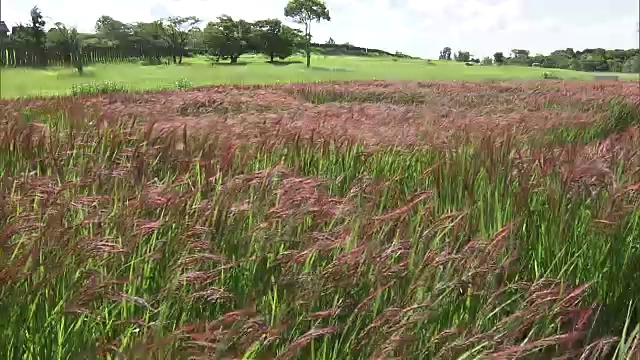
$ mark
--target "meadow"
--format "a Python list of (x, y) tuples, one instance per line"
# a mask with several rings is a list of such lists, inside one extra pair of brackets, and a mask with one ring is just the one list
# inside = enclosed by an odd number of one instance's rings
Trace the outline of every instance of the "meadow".
[[(270, 65), (263, 56), (246, 55), (240, 58), (239, 65), (220, 63), (214, 66), (204, 57), (187, 58), (183, 65), (146, 66), (139, 63), (107, 64), (97, 64), (87, 67), (83, 76), (68, 68), (50, 68), (42, 69), (20, 68), (0, 69), (0, 97), (13, 98), (25, 96), (60, 95), (68, 94), (71, 87), (94, 82), (100, 83), (110, 81), (133, 90), (160, 89), (170, 87), (178, 81), (195, 86), (219, 84), (252, 84), (327, 81), (334, 80), (386, 80), (395, 81), (406, 80), (410, 81), (425, 80), (462, 80), (466, 81), (523, 79), (538, 80), (547, 72), (561, 79), (593, 80), (594, 73), (579, 72), (568, 70), (531, 68), (515, 66), (479, 66), (467, 67), (460, 63), (445, 61), (434, 61), (429, 64), (424, 59), (395, 59), (388, 57), (359, 57), (314, 55), (311, 69), (306, 68), (301, 57), (291, 57), (285, 62)], [(617, 74), (623, 79), (638, 79), (638, 75), (630, 74)]]
[[(76, 96), (0, 99), (0, 357), (8, 359), (545, 359), (553, 358), (632, 359), (640, 358), (640, 135), (640, 94), (635, 82), (533, 81), (451, 82), (352, 81), (340, 82), (181, 87), (155, 92), (125, 92), (123, 87), (78, 86)], [(36, 86), (34, 91), (67, 91), (76, 79), (59, 79)], [(233, 79), (251, 66), (225, 67), (225, 80)], [(190, 82), (210, 81), (194, 71)], [(280, 74), (304, 73), (287, 65)], [(166, 69), (188, 73), (196, 65)], [(19, 86), (14, 95), (31, 93)], [(28, 69), (29, 76), (49, 76)]]

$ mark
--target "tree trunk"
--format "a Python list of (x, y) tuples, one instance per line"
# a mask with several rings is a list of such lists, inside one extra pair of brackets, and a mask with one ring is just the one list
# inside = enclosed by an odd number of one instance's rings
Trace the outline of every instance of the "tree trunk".
[(177, 58), (175, 54), (173, 56), (172, 54), (173, 64), (177, 64)]
[(237, 64), (238, 60), (238, 56), (231, 56), (230, 61), (231, 64)]
[(307, 29), (305, 36), (307, 41), (305, 49), (305, 51), (307, 54), (307, 69), (312, 66), (311, 65), (311, 24), (307, 24)]
[(272, 62), (273, 64), (274, 60), (274, 53), (271, 53), (270, 56), (270, 62)]
[(307, 22), (306, 27), (306, 35), (305, 33), (306, 41), (306, 64), (307, 68), (310, 68), (311, 58), (310, 47), (311, 37), (310, 30), (311, 24)]
[(6, 53), (6, 51), (4, 45), (4, 35), (2, 34), (0, 34), (0, 66), (3, 66), (7, 64)]
[(76, 57), (75, 63), (74, 65), (80, 75), (83, 75), (83, 61), (82, 54), (79, 50), (75, 53)]
[(183, 60), (183, 53), (181, 52), (179, 56), (179, 64), (182, 64)]

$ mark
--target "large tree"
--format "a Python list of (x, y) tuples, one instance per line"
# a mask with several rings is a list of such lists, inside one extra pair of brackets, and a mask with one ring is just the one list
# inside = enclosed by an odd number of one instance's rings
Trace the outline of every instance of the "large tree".
[(255, 30), (255, 34), (256, 50), (270, 57), (270, 61), (273, 62), (275, 57), (285, 59), (293, 54), (296, 44), (300, 41), (301, 37), (300, 32), (285, 25), (278, 19), (259, 20), (253, 24)]
[(5, 65), (6, 63), (6, 59), (5, 42), (9, 39), (9, 35), (8, 34), (9, 30), (4, 21), (0, 21), (0, 65)]
[(29, 24), (31, 42), (30, 46), (36, 50), (37, 56), (37, 61), (38, 65), (46, 65), (45, 51), (46, 47), (46, 34), (44, 28), (46, 23), (42, 14), (40, 10), (36, 5), (30, 11), (30, 17), (31, 21)]
[(440, 53), (439, 59), (442, 60), (451, 60), (452, 49), (449, 47), (445, 47)]
[(237, 63), (239, 57), (249, 49), (250, 42), (253, 35), (252, 28), (252, 24), (243, 20), (236, 21), (231, 17), (227, 15), (218, 16), (217, 21), (209, 22), (203, 31), (203, 42), (211, 55), (215, 57), (218, 62), (221, 59), (229, 59), (232, 64)]
[(329, 12), (323, 0), (289, 0), (289, 2), (285, 8), (284, 13), (285, 16), (293, 20), (294, 22), (305, 26), (305, 46), (306, 60), (307, 67), (310, 67), (311, 57), (310, 45), (311, 43), (311, 24), (314, 22), (318, 23), (323, 20), (332, 21)]
[(471, 56), (470, 52), (461, 50), (454, 54), (454, 60), (460, 62), (466, 62), (470, 61), (472, 56)]
[(172, 50), (173, 63), (176, 64), (176, 56), (179, 55), (179, 59), (178, 63), (182, 63), (184, 52), (190, 38), (190, 34), (202, 20), (194, 16), (183, 17), (173, 16), (159, 21), (160, 29), (161, 34), (164, 40), (168, 43)]
[(60, 22), (55, 22), (55, 28), (50, 29), (47, 35), (47, 39), (50, 45), (56, 47), (62, 52), (65, 64), (72, 64), (81, 75), (83, 71), (83, 67), (81, 51), (81, 41), (77, 29), (74, 27), (69, 28), (64, 24)]
[(628, 59), (623, 65), (622, 70), (625, 72), (632, 73), (636, 73), (640, 74), (640, 55), (636, 55), (631, 58)]
[(512, 49), (512, 57), (509, 62), (512, 64), (524, 65), (528, 66), (531, 62), (530, 58), (529, 57), (530, 53), (528, 50), (522, 49)]
[(96, 22), (95, 26), (96, 36), (104, 43), (110, 45), (119, 45), (123, 46), (130, 45), (130, 39), (133, 32), (133, 26), (122, 22), (111, 17), (102, 15)]
[(159, 64), (161, 60), (161, 53), (169, 46), (162, 36), (161, 26), (156, 22), (146, 23), (148, 22), (137, 22), (132, 27), (132, 34), (130, 40), (136, 47), (140, 49), (142, 55), (148, 58), (149, 60)]

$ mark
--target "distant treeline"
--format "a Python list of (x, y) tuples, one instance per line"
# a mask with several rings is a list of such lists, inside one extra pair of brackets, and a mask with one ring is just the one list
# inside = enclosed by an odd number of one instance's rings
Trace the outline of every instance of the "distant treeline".
[(382, 50), (371, 48), (364, 48), (352, 45), (348, 43), (342, 44), (337, 44), (330, 38), (329, 41), (323, 44), (317, 43), (312, 43), (312, 47), (319, 53), (327, 55), (338, 55), (361, 56), (386, 56), (404, 58), (415, 58), (400, 52), (392, 53)]
[(497, 52), (491, 57), (486, 57), (482, 60), (475, 58), (468, 51), (459, 51), (453, 54), (451, 48), (447, 47), (440, 52), (440, 60), (454, 60), (464, 62), (474, 62), (483, 64), (531, 66), (592, 72), (613, 72), (640, 73), (640, 49), (619, 49), (609, 50), (601, 48), (578, 50), (570, 48), (554, 51), (548, 55), (537, 54), (532, 56), (529, 50), (521, 49), (513, 49), (508, 56), (501, 52)]
[[(135, 45), (122, 46), (115, 44), (90, 43), (84, 46), (80, 55), (84, 64), (97, 63), (111, 63), (134, 62), (149, 59), (168, 58), (174, 54), (169, 47), (142, 47)], [(70, 58), (65, 58), (65, 49), (61, 47), (48, 46), (43, 53), (36, 48), (19, 47), (15, 48), (10, 44), (6, 44), (3, 52), (0, 56), (3, 65), (9, 67), (58, 66), (64, 66)], [(402, 53), (391, 53), (383, 50), (371, 48), (364, 48), (348, 44), (326, 44), (312, 43), (313, 50), (321, 55), (340, 56), (382, 56), (404, 58), (414, 58)], [(206, 48), (193, 48), (189, 47), (180, 51), (184, 57), (190, 57), (196, 55), (207, 55), (208, 51)], [(71, 57), (71, 61), (76, 59)]]
[[(85, 64), (98, 63), (111, 63), (134, 62), (146, 59), (154, 59), (173, 56), (174, 52), (166, 48), (139, 48), (132, 46), (102, 45), (85, 45), (80, 53), (68, 53), (65, 48), (52, 46), (47, 48), (43, 51), (37, 48), (13, 47), (5, 47), (0, 56), (3, 65), (7, 67), (61, 66), (80, 61)], [(183, 53), (183, 55), (189, 56), (189, 54)]]

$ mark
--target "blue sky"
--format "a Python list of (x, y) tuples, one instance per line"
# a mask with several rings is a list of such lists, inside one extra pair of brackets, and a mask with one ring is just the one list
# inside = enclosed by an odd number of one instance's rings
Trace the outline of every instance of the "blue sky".
[[(406, 53), (433, 59), (444, 46), (470, 51), (475, 56), (491, 55), (496, 51), (509, 51), (514, 48), (523, 48), (535, 53), (547, 53), (555, 49), (570, 47), (577, 49), (601, 47), (606, 48), (638, 48), (640, 42), (637, 31), (640, 14), (639, 0), (494, 0), (325, 0), (332, 16), (332, 22), (315, 25), (312, 30), (314, 41), (323, 42), (332, 36), (336, 42), (349, 42), (356, 45)], [(121, 0), (99, 1), (73, 0), (1, 0), (0, 5), (0, 18), (10, 26), (18, 22), (27, 22), (30, 7), (38, 5), (50, 22), (60, 21), (84, 31), (91, 31), (97, 18), (102, 15), (108, 15), (125, 22), (147, 21), (172, 15), (194, 15), (208, 21), (223, 13), (250, 21), (273, 17), (282, 18), (286, 0)]]

